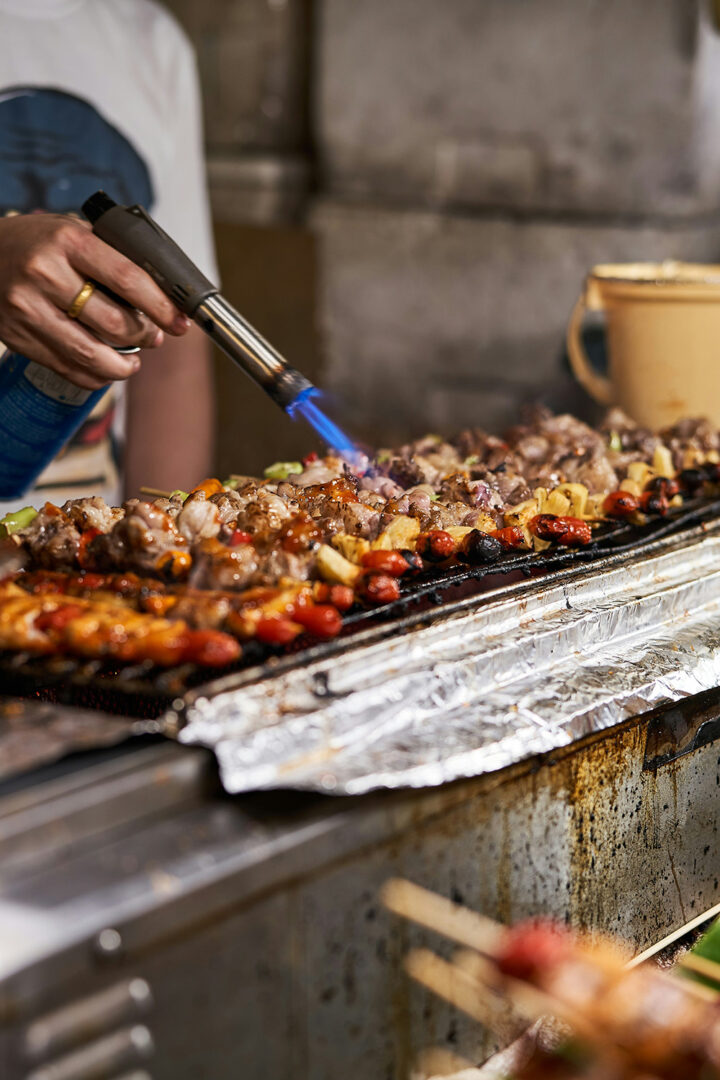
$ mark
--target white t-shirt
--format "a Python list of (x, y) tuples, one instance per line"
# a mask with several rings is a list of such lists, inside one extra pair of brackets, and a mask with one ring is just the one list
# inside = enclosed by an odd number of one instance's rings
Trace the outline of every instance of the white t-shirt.
[[(204, 169), (200, 98), (193, 48), (172, 16), (152, 0), (0, 0), (0, 215), (41, 210), (77, 214), (86, 197), (101, 188), (120, 203), (144, 205), (212, 281), (217, 281)], [(115, 384), (65, 452), (41, 475), (37, 490), (18, 502), (0, 502), (0, 513), (21, 505), (55, 502), (88, 494), (101, 494), (116, 504), (120, 495), (123, 384)]]

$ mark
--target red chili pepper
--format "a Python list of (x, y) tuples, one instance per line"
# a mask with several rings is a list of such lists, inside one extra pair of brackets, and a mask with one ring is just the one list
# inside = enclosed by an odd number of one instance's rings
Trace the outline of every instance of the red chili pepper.
[(317, 452), (312, 451), (302, 459), (302, 463), (306, 468), (319, 460), (319, 456)]
[(183, 659), (202, 666), (219, 667), (225, 666), (235, 661), (240, 655), (240, 646), (234, 638), (223, 632), (211, 629), (190, 631), (184, 651)]
[(536, 536), (544, 540), (551, 540), (560, 545), (586, 544), (590, 542), (592, 536), (590, 524), (577, 518), (568, 516), (557, 516), (549, 514), (541, 514), (532, 518), (529, 523), (529, 529)]
[(262, 643), (277, 645), (284, 645), (294, 640), (301, 631), (302, 627), (296, 623), (280, 616), (270, 616), (259, 620), (255, 628), (255, 635)]
[(619, 490), (608, 494), (604, 500), (602, 508), (604, 514), (610, 517), (624, 518), (629, 516), (638, 511), (640, 504), (640, 500), (634, 495), (627, 491)]
[(74, 619), (84, 614), (85, 610), (82, 606), (75, 604), (64, 604), (52, 611), (41, 612), (34, 620), (34, 626), (39, 630), (43, 632), (61, 631)]
[(91, 568), (93, 561), (90, 553), (88, 549), (93, 540), (100, 534), (100, 530), (94, 527), (86, 530), (81, 534), (78, 545), (77, 560), (82, 569)]
[(492, 537), (500, 541), (504, 548), (515, 549), (525, 546), (525, 537), (521, 528), (517, 526), (510, 526), (493, 530), (490, 534)]
[(450, 534), (443, 530), (432, 530), (419, 536), (417, 544), (417, 550), (422, 557), (430, 561), (443, 561), (453, 555), (456, 547), (455, 542)]
[(295, 611), (295, 619), (310, 633), (319, 638), (331, 638), (337, 635), (342, 627), (342, 617), (335, 607), (328, 604), (316, 604), (301, 607)]
[(364, 598), (370, 602), (380, 604), (389, 603), (398, 599), (400, 595), (399, 585), (396, 578), (380, 573), (371, 573), (360, 585), (360, 589)]
[(401, 576), (410, 568), (407, 561), (397, 550), (373, 550), (364, 554), (361, 559), (362, 566), (366, 569), (388, 574), (395, 578)]
[(249, 544), (253, 542), (253, 538), (251, 534), (243, 530), (235, 529), (230, 537), (229, 544), (230, 547), (235, 547), (244, 544)]

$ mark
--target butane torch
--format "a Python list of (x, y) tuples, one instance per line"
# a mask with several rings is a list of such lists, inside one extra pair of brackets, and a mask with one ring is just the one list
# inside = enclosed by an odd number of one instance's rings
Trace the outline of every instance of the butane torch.
[(315, 390), (312, 384), (286, 361), (239, 313), (201, 272), (181, 249), (140, 206), (125, 207), (116, 203), (100, 190), (84, 203), (82, 209), (97, 236), (147, 272), (180, 310), (190, 318), (251, 378), (282, 408), (288, 410), (301, 396), (310, 397)]

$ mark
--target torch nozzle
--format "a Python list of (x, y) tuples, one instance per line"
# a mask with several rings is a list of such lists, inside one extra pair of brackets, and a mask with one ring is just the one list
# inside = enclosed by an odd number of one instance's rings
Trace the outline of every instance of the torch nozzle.
[(193, 317), (202, 330), (251, 378), (263, 388), (273, 400), (285, 410), (296, 400), (303, 391), (314, 390), (313, 384), (294, 368), (218, 293), (202, 301), (196, 310)]

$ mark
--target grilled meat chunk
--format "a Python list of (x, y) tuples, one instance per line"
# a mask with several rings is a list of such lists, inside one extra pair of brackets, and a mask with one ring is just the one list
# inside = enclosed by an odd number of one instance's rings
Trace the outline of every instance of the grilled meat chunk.
[(109, 507), (103, 498), (97, 496), (66, 501), (61, 509), (81, 532), (91, 528), (96, 529), (100, 532), (109, 532), (112, 528), (123, 516), (122, 508)]
[(63, 510), (48, 502), (28, 526), (16, 534), (31, 557), (33, 565), (53, 569), (70, 570), (76, 567), (81, 537), (81, 531), (69, 515)]
[(186, 499), (176, 519), (176, 527), (189, 544), (205, 539), (217, 536), (221, 527), (221, 518), (218, 508), (215, 503), (207, 499), (204, 492), (200, 491)]
[(185, 569), (189, 569), (190, 563), (187, 540), (178, 529), (172, 517), (162, 509), (152, 503), (132, 498), (124, 504), (124, 515), (114, 526), (110, 532), (96, 537), (92, 545), (92, 552), (98, 567), (127, 569), (143, 573), (161, 573), (168, 564), (176, 552), (185, 557), (184, 562)]
[(252, 544), (242, 544), (235, 547), (224, 546), (217, 538), (208, 538), (201, 541), (194, 546), (192, 554), (192, 567), (188, 581), (194, 588), (235, 590), (247, 588), (259, 566), (258, 552)]

